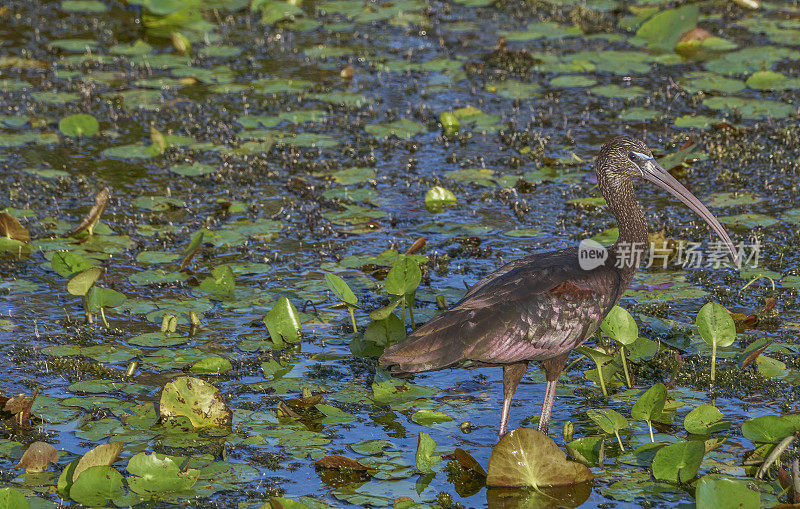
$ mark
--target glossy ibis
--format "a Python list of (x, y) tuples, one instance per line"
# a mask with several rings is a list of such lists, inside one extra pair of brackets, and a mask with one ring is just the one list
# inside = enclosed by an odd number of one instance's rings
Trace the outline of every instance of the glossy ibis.
[(598, 327), (605, 316), (618, 302), (633, 278), (641, 260), (631, 253), (647, 254), (648, 232), (644, 211), (635, 198), (634, 179), (640, 177), (657, 185), (679, 199), (704, 219), (725, 244), (735, 264), (739, 264), (736, 249), (723, 227), (703, 204), (656, 162), (650, 150), (641, 140), (627, 136), (616, 136), (603, 146), (596, 160), (597, 182), (619, 229), (619, 240), (606, 250), (607, 257), (591, 268), (579, 260), (581, 247), (534, 254), (506, 264), (480, 281), (468, 291), (462, 300), (415, 331), (402, 341), (387, 348), (378, 362), (393, 373), (417, 373), (462, 365), (503, 367), (503, 404), (499, 435), (507, 431), (510, 402), (530, 361), (539, 361), (545, 369), (547, 384), (538, 428), (546, 433), (554, 399), (556, 384), (570, 351), (585, 341)]

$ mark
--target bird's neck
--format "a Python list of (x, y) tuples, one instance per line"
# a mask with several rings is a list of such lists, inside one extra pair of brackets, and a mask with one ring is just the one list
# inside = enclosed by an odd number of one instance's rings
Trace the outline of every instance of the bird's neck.
[(638, 268), (641, 262), (646, 260), (649, 251), (648, 228), (644, 211), (635, 198), (632, 184), (628, 189), (616, 194), (617, 201), (608, 201), (609, 208), (616, 220), (619, 231), (619, 236), (617, 242), (609, 248), (610, 255), (614, 260), (617, 267), (621, 268), (623, 272), (630, 273), (631, 278)]

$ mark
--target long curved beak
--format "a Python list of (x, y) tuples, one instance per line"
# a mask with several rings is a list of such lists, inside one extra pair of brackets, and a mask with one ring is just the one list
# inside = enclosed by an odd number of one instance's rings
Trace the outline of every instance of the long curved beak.
[(740, 269), (741, 263), (738, 252), (727, 232), (711, 212), (687, 189), (667, 171), (652, 159), (648, 159), (639, 166), (645, 179), (655, 184), (670, 193), (690, 208), (703, 219), (720, 238), (728, 249), (734, 265)]

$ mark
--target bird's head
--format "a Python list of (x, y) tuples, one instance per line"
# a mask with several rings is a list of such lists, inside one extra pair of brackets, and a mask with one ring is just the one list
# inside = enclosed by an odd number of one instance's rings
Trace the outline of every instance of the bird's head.
[(734, 264), (738, 266), (740, 262), (737, 250), (724, 228), (709, 210), (695, 196), (656, 161), (651, 151), (642, 140), (628, 136), (617, 136), (609, 140), (601, 149), (596, 160), (596, 170), (599, 186), (610, 207), (620, 206), (624, 207), (635, 202), (635, 195), (633, 191), (633, 182), (635, 178), (642, 178), (658, 186), (677, 198), (701, 217), (721, 239), (730, 253)]

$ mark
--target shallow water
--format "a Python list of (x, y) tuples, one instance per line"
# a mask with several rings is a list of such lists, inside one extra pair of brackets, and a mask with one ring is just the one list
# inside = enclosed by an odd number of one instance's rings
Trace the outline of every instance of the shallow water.
[[(416, 296), (416, 322), (433, 317), (437, 294), (452, 303), (487, 272), (525, 254), (569, 246), (615, 225), (606, 210), (569, 201), (599, 195), (590, 165), (603, 140), (620, 133), (643, 137), (659, 156), (675, 153), (690, 141), (699, 143), (678, 176), (725, 221), (737, 242), (761, 241), (759, 269), (739, 274), (732, 269), (643, 270), (621, 304), (638, 317), (643, 337), (664, 341), (655, 359), (633, 366), (637, 388), (672, 381), (670, 396), (683, 403), (672, 425), (659, 428), (663, 441), (686, 437), (682, 418), (693, 406), (713, 402), (733, 424), (721, 449), (708, 454), (700, 469), (745, 477), (741, 459), (752, 446), (738, 428), (749, 418), (797, 410), (798, 250), (797, 176), (800, 156), (797, 128), (800, 7), (790, 1), (749, 12), (732, 4), (702, 4), (699, 25), (743, 48), (763, 48), (737, 59), (735, 48), (685, 58), (643, 46), (632, 33), (641, 21), (617, 2), (537, 2), (482, 6), (408, 0), (389, 3), (309, 2), (295, 18), (267, 27), (240, 1), (200, 10), (206, 25), (173, 27), (190, 37), (192, 58), (185, 58), (153, 29), (146, 7), (109, 3), (102, 12), (85, 12), (90, 4), (5, 2), (0, 20), (0, 147), (7, 192), (0, 203), (32, 232), (29, 254), (12, 248), (2, 258), (0, 347), (7, 361), (0, 375), (0, 394), (41, 391), (32, 429), (6, 426), (0, 449), (4, 481), (42, 505), (59, 499), (48, 491), (67, 462), (117, 435), (110, 423), (137, 403), (157, 402), (162, 387), (204, 356), (221, 355), (233, 361), (231, 372), (203, 377), (221, 389), (234, 415), (233, 433), (222, 437), (180, 435), (158, 426), (126, 435), (121, 463), (143, 450), (192, 457), (209, 474), (187, 494), (164, 496), (168, 502), (257, 506), (270, 496), (311, 496), (335, 505), (389, 505), (401, 495), (430, 506), (443, 491), (468, 508), (487, 505), (487, 490), (459, 496), (441, 461), (432, 479), (412, 471), (419, 431), (436, 439), (438, 455), (462, 447), (486, 467), (496, 436), (502, 389), (499, 367), (418, 374), (412, 382), (439, 389), (431, 398), (388, 406), (372, 401), (376, 361), (352, 357), (350, 319), (323, 284), (324, 272), (336, 272), (353, 287), (362, 308), (355, 315), (362, 333), (371, 310), (389, 303), (382, 285), (389, 263), (353, 257), (373, 257), (390, 248), (405, 252), (420, 235), (426, 237), (424, 277)], [(776, 311), (739, 336), (736, 345), (719, 353), (717, 387), (708, 385), (709, 349), (696, 334), (678, 350), (683, 360), (672, 378), (674, 343), (640, 319), (652, 315), (689, 324), (708, 299), (745, 314), (760, 310), (766, 297), (777, 298)], [(606, 463), (592, 468), (597, 479), (586, 505), (651, 501), (665, 507), (693, 503), (691, 491), (650, 484), (650, 469), (615, 461), (617, 444), (610, 435)], [(101, 286), (123, 292), (129, 301), (106, 313), (111, 328), (84, 326), (82, 304), (48, 262), (57, 249), (80, 253), (105, 267)], [(607, 406), (583, 359), (561, 377), (550, 434), (561, 446), (564, 421), (575, 423), (575, 438), (602, 434), (584, 410)], [(641, 183), (639, 195), (654, 231), (665, 230), (666, 237), (708, 243), (708, 229), (692, 213), (651, 186)], [(369, 439), (387, 439), (393, 444), (373, 461), (383, 468), (369, 481), (347, 482), (314, 468), (314, 461), (327, 453), (362, 458), (350, 445)], [(281, 295), (305, 311), (302, 344), (282, 353), (272, 349), (262, 319)], [(298, 397), (305, 386), (348, 414), (340, 421), (276, 419), (278, 402)], [(517, 392), (511, 415), (512, 428), (539, 413), (545, 376), (531, 368)], [(23, 474), (14, 468), (26, 443), (44, 439), (65, 453), (46, 474)], [(113, 194), (93, 241), (60, 238), (89, 211), (94, 194), (107, 185)], [(209, 227), (202, 250), (179, 281), (153, 285), (136, 278), (154, 268), (174, 275), (193, 232)], [(761, 336), (775, 339), (764, 355), (786, 364), (781, 372), (736, 368), (735, 353)], [(157, 331), (163, 314), (177, 314), (186, 342), (163, 349), (129, 343), (138, 334)], [(221, 301), (197, 286), (223, 263), (234, 267), (237, 292)], [(100, 133), (79, 139), (59, 134), (58, 121), (72, 113), (90, 113), (99, 120)], [(425, 210), (424, 194), (438, 183), (455, 193), (459, 204), (435, 215)], [(484, 115), (463, 120), (459, 134), (442, 134), (439, 113), (467, 106), (479, 108)], [(134, 158), (151, 142), (150, 124), (169, 137), (165, 154)], [(420, 409), (441, 410), (455, 420), (423, 427), (409, 418)], [(744, 81), (760, 69), (782, 72), (787, 81), (766, 85)], [(309, 122), (241, 117), (318, 110)], [(621, 434), (631, 449), (650, 440), (643, 422)], [(612, 396), (609, 406), (628, 416), (635, 394)], [(203, 327), (188, 337), (189, 305), (196, 306)], [(121, 387), (72, 385), (87, 379), (126, 382)], [(583, 78), (581, 86), (556, 86), (553, 80), (569, 76)], [(707, 101), (728, 96), (745, 100), (734, 108)], [(289, 370), (281, 375), (261, 367), (274, 358)], [(775, 291), (765, 278), (741, 289), (759, 270), (776, 281)], [(225, 477), (210, 474), (212, 465), (233, 464)], [(399, 138), (379, 128), (403, 120)], [(209, 165), (200, 175), (185, 175), (194, 162)], [(139, 56), (131, 45), (140, 39), (152, 46)], [(79, 355), (72, 347), (115, 346)], [(123, 375), (132, 359), (140, 364), (132, 379)], [(772, 486), (761, 497), (769, 504), (780, 490)], [(139, 254), (166, 251), (153, 264)], [(352, 81), (338, 75), (347, 65), (353, 68)], [(106, 151), (133, 144), (129, 153)], [(390, 474), (389, 463), (407, 465)], [(625, 392), (618, 381), (610, 392)]]

